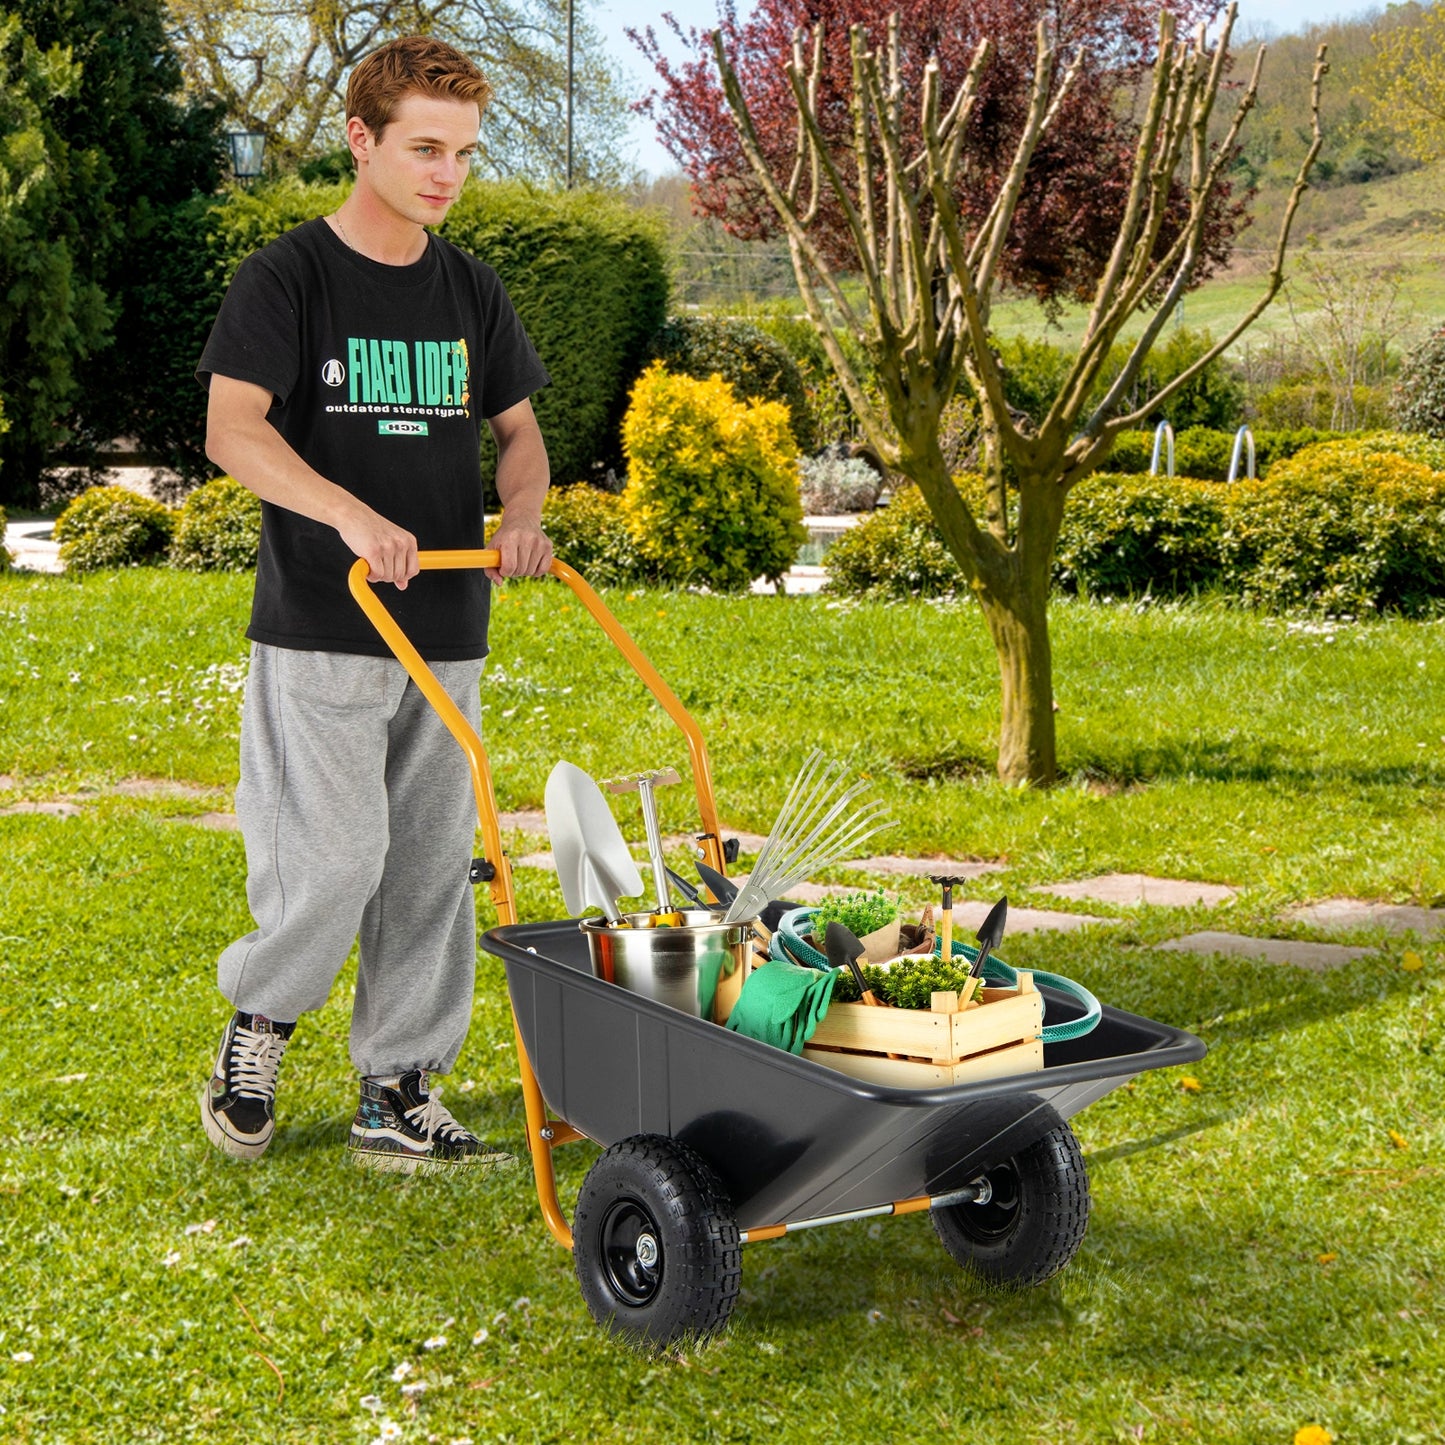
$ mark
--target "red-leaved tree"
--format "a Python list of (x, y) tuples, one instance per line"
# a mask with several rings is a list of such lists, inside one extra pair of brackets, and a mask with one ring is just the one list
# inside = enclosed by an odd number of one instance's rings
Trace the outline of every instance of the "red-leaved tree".
[[(799, 296), (868, 441), (885, 464), (917, 485), (983, 613), (1001, 665), (999, 772), (1004, 780), (1048, 784), (1057, 776), (1048, 603), (1052, 565), (1067, 497), (1105, 459), (1119, 432), (1140, 422), (1234, 343), (1279, 293), (1291, 227), (1321, 143), (1318, 104), (1326, 57), (1317, 54), (1311, 97), (1312, 144), (1297, 173), (1259, 296), (1212, 348), (1150, 397), (1131, 394), (1149, 353), (1184, 293), (1205, 273), (1231, 227), (1225, 171), (1256, 98), (1264, 54), (1260, 50), (1221, 141), (1212, 141), (1211, 119), (1225, 82), (1236, 6), (1228, 5), (1213, 40), (1202, 23), (1184, 38), (1173, 13), (1162, 13), (1151, 49), (1121, 20), (1135, 9), (1085, 0), (1078, 9), (1052, 8), (1035, 26), (1031, 71), (1019, 80), (1016, 9), (969, 10), (969, 25), (994, 25), (1006, 40), (980, 37), (966, 65), (952, 54), (955, 33), (915, 6), (906, 42), (904, 11), (872, 29), (858, 22), (839, 35), (822, 23), (794, 31), (771, 60), (781, 83), (752, 51), (754, 97), (721, 29), (712, 36), (713, 59), (741, 170), (729, 174), (730, 143), (720, 132), (690, 160), (736, 224), (762, 228), (753, 192), (765, 199), (788, 245)], [(1082, 290), (1090, 297), (1083, 335), (1048, 413), (1036, 422), (1009, 412), (989, 324), (990, 300), (1009, 273), (1049, 297)], [(940, 444), (941, 412), (962, 387), (977, 411), (985, 496), (976, 511), (954, 482)], [(1150, 67), (1136, 118), (1122, 119), (1122, 97), (1107, 82), (1127, 76), (1147, 57)], [(713, 135), (711, 86), (694, 70), (685, 89), (700, 134)], [(848, 332), (870, 358), (876, 390), (869, 389), (838, 338)], [(1096, 16), (1092, 49), (1070, 28), (1080, 13)], [(1110, 352), (1130, 329), (1123, 368), (1109, 380)], [(1126, 163), (1108, 159), (1124, 135), (1132, 139)], [(1079, 85), (1094, 101), (1071, 112)], [(944, 75), (945, 28), (954, 79)], [(989, 88), (1002, 59), (1007, 80)], [(1041, 176), (1041, 155), (1056, 162)]]
[[(763, 157), (776, 175), (786, 175), (794, 160), (798, 117), (785, 68), (796, 29), (822, 26), (830, 38), (818, 80), (817, 113), (825, 140), (846, 152), (852, 133), (849, 27), (860, 26), (874, 45), (883, 45), (889, 19), (896, 14), (900, 71), (905, 95), (916, 96), (929, 60), (936, 61), (943, 90), (951, 94), (963, 83), (980, 39), (989, 38), (994, 55), (982, 76), (956, 183), (955, 203), (966, 228), (981, 222), (999, 190), (1028, 117), (1034, 81), (1037, 25), (1045, 19), (1057, 54), (1080, 60), (1058, 112), (1034, 153), (1026, 189), (1019, 199), (998, 279), (1049, 301), (1088, 295), (1110, 256), (1128, 195), (1138, 131), (1132, 100), (1135, 87), (1149, 76), (1157, 46), (1158, 0), (793, 0), (762, 0), (744, 21), (725, 0), (717, 27), (747, 103)], [(766, 239), (782, 234), (778, 215), (750, 171), (713, 60), (711, 32), (685, 31), (666, 13), (662, 19), (696, 54), (678, 65), (665, 57), (654, 30), (628, 32), (655, 68), (661, 84), (635, 107), (653, 120), (660, 139), (693, 183), (695, 208), (742, 239)], [(1223, 184), (1213, 196), (1194, 286), (1226, 260), (1232, 240), (1245, 221), (1244, 209)], [(830, 265), (849, 266), (852, 246), (839, 213), (820, 215), (814, 238)], [(1215, 13), (1213, 0), (1184, 0), (1172, 7), (1182, 31)], [(1166, 250), (1178, 229), (1166, 225), (1158, 239)], [(1062, 66), (1051, 79), (1052, 92), (1062, 87)]]

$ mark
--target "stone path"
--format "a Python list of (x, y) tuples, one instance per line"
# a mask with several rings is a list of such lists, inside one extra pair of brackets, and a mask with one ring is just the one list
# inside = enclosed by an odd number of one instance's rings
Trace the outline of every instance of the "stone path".
[[(1228, 904), (1238, 895), (1232, 886), (1135, 874), (1112, 874), (1042, 886), (1032, 891), (1064, 899), (1130, 908), (1213, 908)], [(1376, 948), (1200, 930), (1152, 946), (1160, 951), (1252, 958), (1319, 971), (1335, 968), (1376, 952)], [(198, 811), (170, 821), (223, 830), (236, 830), (235, 814), (207, 807), (223, 791), (165, 779), (131, 778), (104, 789), (86, 789), (69, 796), (43, 800), (20, 799), (0, 809), (0, 816), (30, 814), (74, 819), (102, 796), (194, 800)], [(1412, 933), (1424, 939), (1445, 935), (1445, 910), (1337, 897), (1292, 908), (1281, 914), (1281, 922), (1327, 930), (1378, 929), (1392, 935)], [(921, 858), (881, 855), (854, 861), (846, 867), (869, 875), (926, 877), (946, 872), (974, 879), (1003, 870), (1001, 863), (973, 860), (961, 862), (937, 855)], [(498, 814), (501, 832), (541, 845), (512, 856), (513, 868), (555, 869), (542, 810), (517, 810)], [(1091, 914), (1015, 906), (1009, 910), (1009, 932), (1071, 931), (1090, 925), (1107, 926), (1120, 920)], [(960, 900), (954, 907), (955, 929), (966, 933), (978, 930), (991, 905), (989, 900)], [(856, 890), (860, 884), (801, 884), (789, 890), (789, 896), (804, 904)], [(724, 832), (754, 855), (765, 840), (760, 834)], [(670, 852), (687, 851), (694, 840), (688, 835), (673, 835), (663, 840)], [(19, 790), (19, 779), (0, 774), (0, 792)], [(632, 844), (634, 855), (645, 864), (644, 845)], [(740, 884), (748, 876), (734, 874)]]

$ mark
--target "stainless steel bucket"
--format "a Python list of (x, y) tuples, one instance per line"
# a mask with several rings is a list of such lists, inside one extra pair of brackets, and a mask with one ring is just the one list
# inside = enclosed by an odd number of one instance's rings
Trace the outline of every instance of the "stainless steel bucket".
[[(613, 927), (598, 919), (583, 919), (580, 925), (588, 943), (594, 973), (625, 988), (697, 1017), (710, 1018), (719, 981), (744, 966), (750, 935), (748, 922), (723, 923), (721, 911), (685, 910), (682, 926), (646, 927)], [(651, 914), (628, 915), (626, 922), (650, 923)]]

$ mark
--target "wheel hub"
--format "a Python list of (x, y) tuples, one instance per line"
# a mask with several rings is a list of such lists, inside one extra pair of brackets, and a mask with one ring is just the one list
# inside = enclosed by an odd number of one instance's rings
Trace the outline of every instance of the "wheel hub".
[(993, 1240), (1008, 1235), (1016, 1224), (1021, 1205), (1021, 1193), (1018, 1174), (1011, 1161), (989, 1170), (982, 1179), (985, 1187), (977, 1201), (959, 1210), (959, 1218), (968, 1233), (981, 1240)]
[(656, 1223), (643, 1203), (634, 1197), (624, 1197), (613, 1202), (605, 1212), (600, 1229), (601, 1262), (609, 1283), (617, 1295), (630, 1306), (647, 1305), (656, 1295), (662, 1282), (663, 1254)]

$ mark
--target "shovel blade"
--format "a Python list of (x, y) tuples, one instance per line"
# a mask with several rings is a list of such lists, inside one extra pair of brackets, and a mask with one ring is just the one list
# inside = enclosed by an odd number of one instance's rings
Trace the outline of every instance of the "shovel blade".
[(597, 783), (583, 770), (566, 761), (559, 761), (549, 776), (544, 793), (544, 804), (553, 853), (568, 914), (576, 916), (595, 905), (610, 917), (616, 917), (618, 897), (638, 897), (644, 891), (639, 870)]

